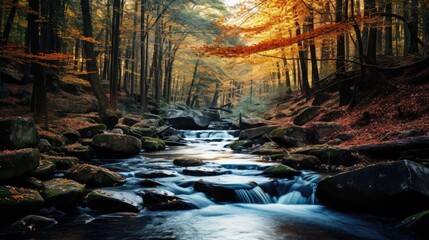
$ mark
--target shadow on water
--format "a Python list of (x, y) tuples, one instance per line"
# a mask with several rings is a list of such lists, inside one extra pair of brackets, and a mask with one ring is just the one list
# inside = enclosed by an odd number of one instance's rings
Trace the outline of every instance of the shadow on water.
[[(398, 232), (395, 226), (397, 222), (379, 218), (336, 212), (317, 204), (314, 192), (320, 176), (312, 172), (306, 172), (292, 179), (272, 179), (259, 175), (262, 171), (273, 163), (261, 161), (257, 156), (245, 154), (236, 154), (223, 146), (236, 139), (235, 134), (227, 131), (215, 131), (188, 131), (183, 133), (190, 142), (188, 146), (172, 147), (162, 152), (144, 152), (139, 156), (115, 161), (100, 159), (94, 161), (98, 164), (118, 172), (127, 178), (127, 184), (112, 188), (116, 190), (138, 192), (144, 190), (155, 191), (165, 195), (175, 196), (196, 206), (199, 209), (179, 211), (155, 211), (143, 210), (138, 214), (112, 214), (102, 215), (82, 207), (75, 216), (66, 216), (55, 226), (29, 233), (0, 235), (0, 239), (15, 239), (19, 238), (36, 239), (274, 239), (411, 239), (408, 235)], [(184, 168), (173, 165), (173, 160), (178, 158), (201, 159), (206, 163), (203, 169), (223, 169), (228, 174), (212, 176), (193, 176), (184, 174)], [(193, 187), (195, 182), (201, 180), (231, 191), (235, 194), (234, 202), (217, 201), (201, 192), (196, 192)], [(144, 180), (138, 177), (141, 173), (152, 173), (159, 172), (169, 173), (166, 177), (153, 179), (160, 184), (154, 187), (143, 187), (139, 184)]]

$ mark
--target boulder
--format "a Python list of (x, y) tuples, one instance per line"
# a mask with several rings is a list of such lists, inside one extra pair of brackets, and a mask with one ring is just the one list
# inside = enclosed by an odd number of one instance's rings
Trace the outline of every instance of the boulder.
[(144, 202), (145, 208), (147, 208), (150, 210), (161, 210), (165, 211), (178, 210), (186, 210), (195, 209), (198, 207), (193, 204), (182, 199), (174, 195), (172, 195), (165, 193), (161, 193), (149, 191), (144, 191)]
[(298, 170), (317, 170), (321, 165), (322, 164), (320, 160), (316, 157), (311, 155), (296, 154), (292, 154), (290, 155), (284, 156), (282, 160), (282, 164), (283, 164)]
[(141, 137), (153, 137), (156, 132), (157, 131), (153, 128), (145, 128), (135, 127), (131, 127), (130, 130), (132, 133), (136, 134)]
[(139, 196), (131, 192), (126, 192), (106, 190), (98, 190), (100, 189), (91, 191), (85, 198), (85, 201), (90, 209), (98, 211), (107, 213), (118, 212), (133, 212), (138, 213), (142, 209), (143, 203), (143, 199)]
[(331, 99), (331, 95), (329, 93), (325, 92), (321, 92), (321, 93), (316, 94), (312, 103), (312, 106), (319, 106), (326, 102), (327, 101)]
[(183, 169), (183, 174), (193, 176), (215, 176), (220, 175), (229, 174), (233, 173), (231, 171), (224, 168), (217, 168), (199, 167), (188, 167), (190, 168)]
[(18, 149), (36, 147), (40, 141), (40, 137), (37, 131), (34, 119), (32, 118), (25, 118), (17, 117), (19, 118), (4, 119), (0, 119), (0, 149), (4, 148), (11, 149)]
[(230, 148), (235, 151), (236, 150), (240, 148), (245, 148), (252, 147), (252, 142), (249, 140), (239, 140), (234, 142), (229, 145)]
[(66, 170), (74, 166), (75, 165), (80, 163), (79, 159), (75, 157), (71, 157), (55, 156), (42, 156), (44, 157), (43, 159), (54, 163), (56, 167), (56, 169), (61, 170)]
[(136, 177), (141, 178), (161, 178), (172, 177), (176, 177), (177, 175), (172, 171), (147, 171), (149, 172), (145, 172), (135, 173)]
[(88, 164), (79, 164), (71, 168), (69, 173), (67, 177), (85, 185), (91, 187), (106, 187), (120, 185), (124, 184), (127, 180), (125, 178), (118, 174), (105, 168)]
[(81, 138), (81, 135), (79, 131), (72, 129), (66, 129), (65, 131), (61, 133), (63, 136), (72, 141), (75, 142), (80, 138)]
[(301, 172), (294, 169), (288, 166), (284, 165), (274, 165), (276, 166), (272, 166), (264, 170), (261, 174), (262, 175), (273, 178), (294, 178), (292, 177), (297, 176), (301, 175)]
[(237, 125), (240, 130), (244, 130), (247, 129), (260, 127), (268, 125), (266, 120), (262, 119), (262, 118), (246, 116), (240, 116), (239, 120)]
[(280, 146), (289, 148), (290, 147), (299, 147), (304, 145), (307, 141), (307, 137), (306, 130), (303, 128), (295, 126), (289, 126), (291, 127), (279, 128), (275, 129), (269, 134), (269, 138)]
[(205, 164), (202, 160), (198, 159), (176, 159), (172, 162), (176, 165), (182, 167), (184, 167), (201, 166)]
[(0, 180), (3, 180), (24, 175), (30, 173), (34, 170), (39, 166), (40, 156), (38, 149), (20, 149), (22, 150), (0, 152)]
[(55, 164), (53, 162), (45, 160), (40, 160), (40, 163), (38, 167), (33, 171), (32, 171), (31, 175), (38, 178), (44, 179), (50, 176), (55, 172), (56, 168)]
[(311, 143), (325, 143), (334, 138), (336, 134), (345, 130), (343, 126), (336, 123), (328, 122), (313, 122), (307, 131), (307, 139), (309, 139)]
[(300, 154), (316, 156), (323, 164), (332, 165), (338, 165), (351, 166), (356, 163), (356, 158), (352, 156), (351, 151), (347, 149), (345, 149), (323, 145), (315, 145), (308, 148), (303, 149), (293, 152), (295, 154)]
[(245, 184), (223, 184), (208, 182), (200, 180), (194, 183), (194, 190), (196, 191), (205, 193), (207, 196), (218, 202), (238, 202), (238, 200), (236, 194), (236, 190), (240, 189), (249, 190), (253, 189), (253, 188), (257, 185), (253, 183)]
[(314, 118), (318, 115), (320, 111), (320, 107), (316, 106), (312, 106), (304, 109), (295, 117), (294, 116), (293, 122), (294, 124), (299, 126), (303, 125), (308, 122)]
[(145, 179), (141, 180), (138, 184), (140, 186), (145, 187), (149, 187), (149, 188), (153, 187), (162, 186), (163, 184), (159, 182), (155, 181), (151, 179)]
[(43, 207), (44, 200), (40, 194), (35, 190), (20, 188), (9, 186), (0, 186), (0, 222), (9, 221), (13, 218), (18, 217), (22, 217), (23, 215), (35, 212)]
[(45, 153), (51, 151), (53, 148), (49, 141), (45, 139), (41, 139), (37, 147), (41, 153)]
[(161, 121), (157, 119), (145, 119), (133, 125), (133, 127), (144, 128), (156, 128), (160, 126), (160, 123)]
[(164, 150), (166, 147), (165, 141), (157, 138), (146, 137), (142, 137), (141, 142), (142, 140), (142, 148), (147, 151), (153, 151)]
[(332, 110), (320, 116), (319, 121), (324, 122), (330, 122), (335, 120), (341, 117), (345, 114), (345, 111), (341, 110)]
[(118, 121), (121, 123), (128, 126), (132, 126), (137, 123), (145, 119), (141, 118), (143, 117), (131, 116), (126, 116), (122, 118)]
[(136, 155), (140, 153), (142, 146), (142, 141), (135, 137), (127, 135), (105, 134), (98, 134), (93, 137), (92, 141), (92, 145), (94, 148), (96, 155), (106, 157), (118, 157)]
[(107, 130), (107, 126), (103, 124), (96, 124), (91, 126), (79, 129), (78, 130), (82, 138), (91, 138), (98, 134), (102, 133)]
[(194, 130), (207, 129), (210, 123), (210, 117), (197, 110), (188, 109), (186, 110), (169, 110), (167, 113), (167, 119), (174, 129), (179, 129)]
[(41, 228), (50, 226), (58, 223), (55, 219), (37, 215), (28, 215), (23, 218), (19, 220), (12, 224), (12, 226), (15, 230), (20, 231), (27, 231), (25, 230), (33, 231), (37, 230)]
[(240, 131), (239, 140), (244, 140), (251, 139), (258, 136), (262, 136), (263, 134), (267, 134), (267, 135), (273, 131), (273, 130), (278, 128), (278, 126), (272, 126), (274, 125), (268, 126), (270, 125), (266, 125), (264, 126), (263, 126), (255, 128), (251, 128)]
[(60, 209), (69, 210), (73, 209), (83, 196), (85, 191), (85, 186), (73, 180), (56, 178), (56, 179), (49, 180), (44, 182), (44, 186), (41, 192), (46, 202)]
[(94, 154), (93, 151), (92, 147), (88, 146), (78, 145), (80, 146), (77, 146), (70, 148), (67, 149), (67, 155), (71, 156), (72, 157), (77, 158), (81, 161), (87, 161), (91, 160)]
[(334, 176), (328, 177), (320, 181), (317, 187), (316, 195), (322, 204), (336, 208), (348, 210), (368, 212), (386, 216), (404, 217), (424, 210), (429, 209), (429, 169), (423, 166), (407, 160), (387, 163), (382, 163), (366, 167), (358, 170), (342, 173)]

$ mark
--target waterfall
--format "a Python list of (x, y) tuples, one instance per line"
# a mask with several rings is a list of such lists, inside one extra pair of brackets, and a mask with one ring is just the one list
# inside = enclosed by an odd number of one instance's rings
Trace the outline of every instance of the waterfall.
[(259, 186), (257, 186), (251, 189), (237, 189), (235, 190), (235, 194), (237, 198), (238, 201), (244, 203), (267, 204), (271, 203), (273, 202), (269, 194), (265, 193)]
[(186, 194), (180, 195), (176, 195), (179, 197), (184, 200), (188, 201), (192, 203), (199, 208), (204, 208), (211, 205), (214, 205), (215, 203), (208, 199), (206, 195), (203, 193), (193, 193), (195, 194), (185, 195)]
[(186, 140), (199, 140), (212, 141), (221, 140), (219, 141), (226, 140), (232, 140), (236, 139), (234, 131), (228, 130), (184, 130), (182, 132)]
[(307, 204), (312, 204), (310, 205), (316, 204), (315, 195), (313, 194), (307, 197), (302, 196), (301, 192), (297, 191), (292, 191), (280, 197), (277, 201), (278, 204), (288, 204), (292, 205)]

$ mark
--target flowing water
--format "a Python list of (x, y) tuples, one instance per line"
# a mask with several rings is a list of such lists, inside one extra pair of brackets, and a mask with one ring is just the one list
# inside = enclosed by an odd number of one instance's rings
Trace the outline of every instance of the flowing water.
[[(157, 211), (143, 210), (138, 214), (97, 214), (85, 208), (80, 208), (75, 215), (68, 215), (59, 221), (58, 225), (34, 232), (26, 237), (36, 239), (241, 239), (407, 239), (411, 239), (407, 234), (399, 232), (395, 226), (399, 223), (391, 220), (338, 212), (319, 205), (314, 193), (317, 183), (321, 177), (313, 172), (305, 172), (300, 176), (293, 179), (272, 179), (259, 175), (262, 171), (275, 163), (263, 161), (260, 157), (246, 154), (236, 154), (224, 146), (235, 139), (236, 132), (209, 130), (207, 131), (184, 131), (184, 135), (189, 142), (188, 146), (176, 146), (160, 152), (144, 153), (135, 157), (117, 160), (97, 159), (95, 163), (116, 171), (127, 177), (128, 181), (125, 185), (113, 188), (116, 190), (138, 192), (144, 190), (151, 190), (167, 195), (174, 195), (198, 207), (194, 210), (170, 211)], [(193, 184), (200, 180), (234, 187), (235, 202), (217, 201), (193, 189)], [(174, 166), (173, 160), (178, 158), (189, 159), (203, 159), (207, 164), (203, 168), (193, 167), (197, 169), (215, 169), (228, 173), (220, 176), (190, 176), (182, 174), (185, 168)], [(174, 174), (174, 176), (154, 179), (163, 185), (151, 188), (141, 187), (139, 174), (153, 171)]]

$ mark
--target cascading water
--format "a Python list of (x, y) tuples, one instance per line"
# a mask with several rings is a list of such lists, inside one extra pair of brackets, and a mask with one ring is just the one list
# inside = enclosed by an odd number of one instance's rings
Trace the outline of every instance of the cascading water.
[(239, 202), (244, 203), (264, 204), (268, 204), (272, 203), (272, 200), (269, 194), (266, 193), (258, 186), (255, 187), (249, 190), (245, 189), (236, 189), (235, 192), (237, 198)]
[(195, 140), (202, 141), (231, 141), (235, 139), (236, 138), (235, 136), (237, 131), (231, 130), (183, 130), (182, 132), (186, 140), (191, 141), (197, 141)]

